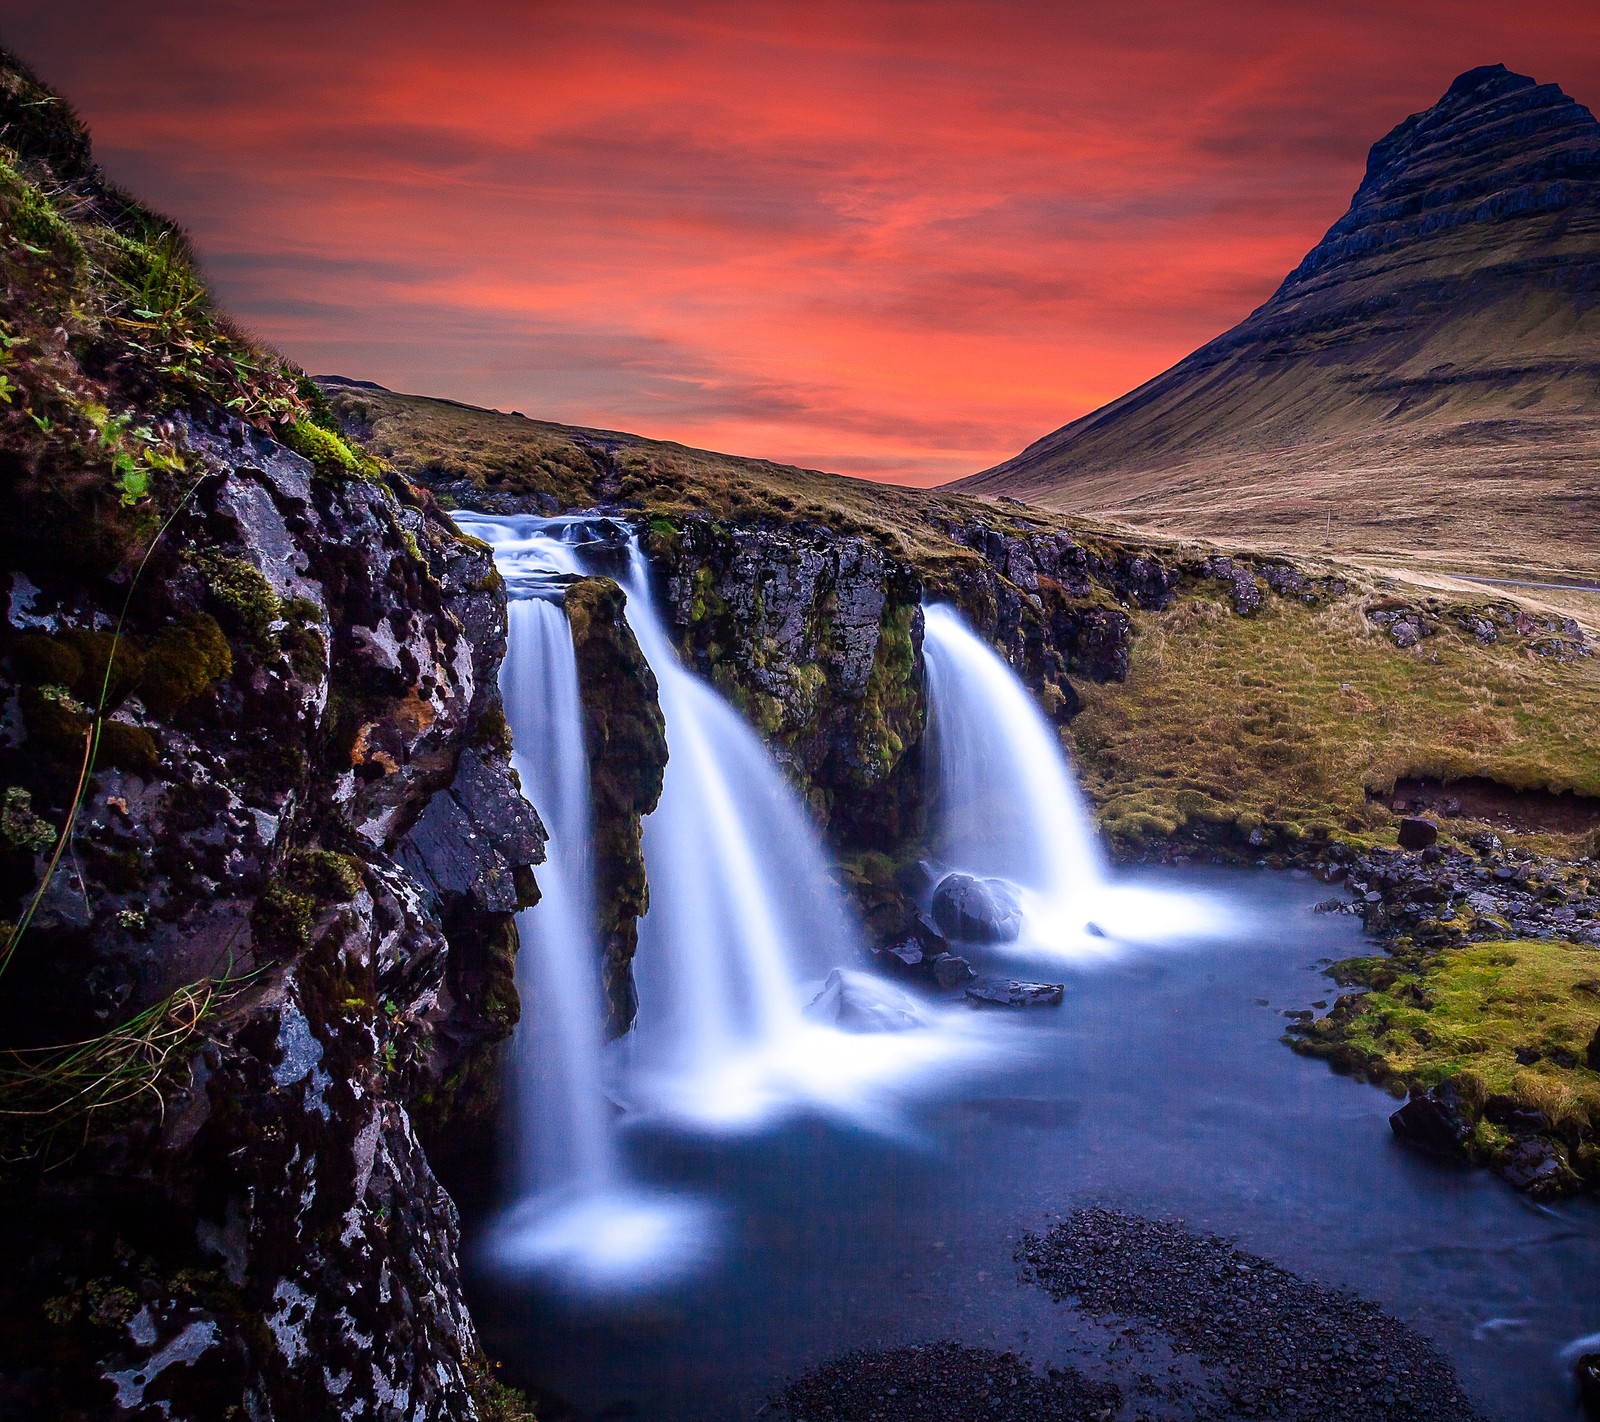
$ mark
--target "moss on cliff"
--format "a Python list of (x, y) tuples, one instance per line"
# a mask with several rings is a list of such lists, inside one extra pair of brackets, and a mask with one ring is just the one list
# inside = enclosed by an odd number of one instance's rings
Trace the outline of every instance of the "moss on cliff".
[(631, 965), (637, 945), (637, 920), (648, 908), (648, 889), (642, 850), (642, 817), (655, 808), (660, 796), (667, 757), (667, 745), (655, 678), (624, 618), (626, 594), (610, 579), (583, 579), (568, 587), (565, 599), (583, 695), (594, 826), (594, 869), (602, 952), (602, 980), (613, 1034), (630, 1028), (637, 1008)]

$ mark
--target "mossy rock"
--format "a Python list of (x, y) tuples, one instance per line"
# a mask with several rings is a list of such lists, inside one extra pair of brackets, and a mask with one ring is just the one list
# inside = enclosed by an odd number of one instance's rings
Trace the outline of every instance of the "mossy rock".
[(232, 672), (231, 648), (217, 621), (207, 613), (193, 613), (158, 633), (151, 641), (143, 660), (143, 670), (137, 690), (144, 703), (158, 715), (170, 716)]

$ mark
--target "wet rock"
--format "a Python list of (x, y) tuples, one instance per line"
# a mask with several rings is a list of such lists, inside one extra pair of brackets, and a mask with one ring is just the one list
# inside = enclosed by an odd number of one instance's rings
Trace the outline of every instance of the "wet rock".
[(1579, 1185), (1578, 1179), (1568, 1164), (1560, 1148), (1551, 1141), (1539, 1137), (1519, 1140), (1501, 1165), (1501, 1172), (1509, 1183), (1536, 1198), (1561, 1198), (1572, 1193)]
[(628, 1031), (637, 1012), (637, 996), (632, 967), (638, 940), (638, 921), (649, 905), (648, 885), (642, 846), (642, 821), (657, 806), (663, 785), (668, 751), (656, 680), (625, 618), (626, 594), (610, 579), (584, 578), (568, 587), (564, 599), (582, 691), (585, 740), (589, 760), (593, 826), (594, 900), (598, 910), (602, 957), (602, 984), (608, 1010), (608, 1030), (614, 1037)]
[(873, 961), (890, 972), (900, 972), (919, 975), (926, 961), (922, 945), (914, 939), (908, 939), (872, 950)]
[(1472, 1112), (1455, 1087), (1450, 1082), (1443, 1082), (1421, 1094), (1413, 1093), (1407, 1103), (1390, 1116), (1389, 1123), (1396, 1137), (1409, 1145), (1435, 1155), (1459, 1158), (1463, 1156), (1474, 1129)]
[(935, 890), (931, 907), (934, 920), (943, 933), (958, 941), (992, 943), (1015, 941), (1023, 927), (1020, 901), (1014, 887), (999, 879), (977, 879), (966, 874), (954, 873), (946, 876)]
[(923, 1025), (923, 1018), (913, 999), (899, 989), (867, 975), (834, 968), (817, 996), (806, 1008), (806, 1014), (815, 1020), (853, 1032), (887, 1032), (909, 1030)]
[(1064, 984), (1051, 984), (1021, 980), (996, 978), (977, 980), (966, 987), (965, 995), (972, 1004), (1017, 1009), (1060, 1005), (1064, 999)]
[(1574, 1366), (1574, 1376), (1578, 1386), (1579, 1400), (1589, 1418), (1600, 1419), (1600, 1352), (1590, 1352), (1579, 1357)]
[(1398, 830), (1398, 842), (1402, 848), (1415, 851), (1424, 850), (1435, 844), (1438, 838), (1438, 826), (1432, 821), (1422, 817), (1408, 816), (1401, 820)]
[(934, 983), (939, 989), (948, 991), (970, 982), (976, 977), (976, 972), (964, 957), (943, 952), (927, 960)]

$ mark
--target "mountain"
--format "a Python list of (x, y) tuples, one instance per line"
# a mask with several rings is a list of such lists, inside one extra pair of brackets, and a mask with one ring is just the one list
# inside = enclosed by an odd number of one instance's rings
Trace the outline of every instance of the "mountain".
[(951, 486), (970, 493), (1007, 495), (1172, 533), (1225, 536), (1277, 547), (1322, 546), (1331, 520), (1337, 550), (1469, 568), (1600, 573), (1600, 122), (1560, 89), (1494, 65), (1461, 74), (1435, 106), (1404, 120), (1374, 146), (1351, 206), (1265, 303), (1239, 324), (1131, 393), (1047, 435), (1010, 460)]

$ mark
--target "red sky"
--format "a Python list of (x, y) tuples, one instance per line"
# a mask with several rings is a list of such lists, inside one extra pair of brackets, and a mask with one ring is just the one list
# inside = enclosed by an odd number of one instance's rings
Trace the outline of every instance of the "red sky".
[(110, 174), (187, 225), (230, 309), (306, 367), (506, 409), (875, 477), (927, 484), (977, 470), (1154, 374), (1256, 306), (1346, 207), (1371, 143), (1472, 65), (1498, 61), (1600, 104), (1600, 7), (1593, 0), (1265, 3), (865, 0), (861, 3), (443, 3), (439, 0), (7, 1), (0, 35), (85, 114)]

